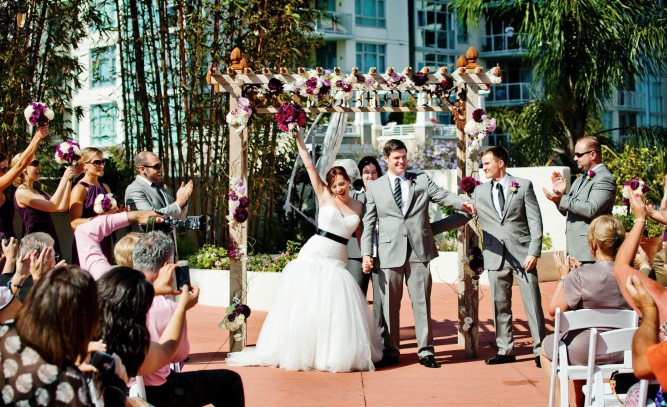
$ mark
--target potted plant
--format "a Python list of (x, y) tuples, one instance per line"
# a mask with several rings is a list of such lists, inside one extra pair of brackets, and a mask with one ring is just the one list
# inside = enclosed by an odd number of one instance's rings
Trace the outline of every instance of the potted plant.
[[(663, 228), (661, 224), (649, 218), (647, 218), (643, 236), (640, 242), (640, 246), (648, 256), (651, 263), (652, 263), (655, 256), (659, 250), (663, 240)], [(630, 231), (634, 225), (635, 216), (630, 213), (626, 215), (620, 214), (613, 215), (616, 217), (622, 222), (626, 232)]]

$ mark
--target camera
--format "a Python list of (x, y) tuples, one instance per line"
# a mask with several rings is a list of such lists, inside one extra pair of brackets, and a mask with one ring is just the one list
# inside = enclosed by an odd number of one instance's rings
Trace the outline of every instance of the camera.
[(115, 368), (115, 362), (114, 357), (106, 353), (98, 351), (95, 351), (90, 354), (89, 362), (88, 363), (96, 368), (100, 372), (113, 372)]
[(208, 215), (201, 215), (199, 216), (188, 216), (185, 220), (180, 220), (170, 217), (165, 218), (163, 222), (160, 223), (156, 222), (149, 222), (147, 232), (154, 230), (158, 231), (169, 232), (175, 229), (182, 231), (206, 231), (210, 228)]

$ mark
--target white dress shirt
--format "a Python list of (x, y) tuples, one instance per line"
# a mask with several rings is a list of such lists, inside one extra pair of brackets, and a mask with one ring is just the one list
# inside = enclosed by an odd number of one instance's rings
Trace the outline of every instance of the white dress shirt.
[(395, 182), (396, 178), (400, 178), (401, 191), (402, 195), (401, 210), (404, 215), (407, 213), (408, 206), (407, 203), (409, 191), (409, 182), (404, 171), (399, 177), (395, 175), (388, 171), (388, 176), (389, 178), (391, 191), (393, 195), (395, 187)]
[(507, 204), (507, 200), (509, 188), (510, 187), (508, 174), (504, 174), (506, 175), (498, 182), (492, 180), (492, 192), (493, 204), (500, 218), (503, 216), (503, 212), (500, 207), (498, 196), (497, 184), (501, 185), (503, 189), (503, 194), (505, 198), (505, 205)]

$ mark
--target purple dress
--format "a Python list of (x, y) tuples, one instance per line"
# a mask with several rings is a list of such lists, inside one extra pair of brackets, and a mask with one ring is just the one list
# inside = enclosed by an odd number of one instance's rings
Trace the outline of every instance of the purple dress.
[[(24, 235), (36, 232), (43, 232), (49, 234), (54, 240), (54, 248), (56, 253), (62, 258), (62, 253), (60, 250), (59, 242), (56, 230), (49, 212), (42, 211), (31, 207), (20, 208), (14, 195), (14, 206), (23, 220), (25, 231)], [(48, 195), (38, 189), (36, 189), (40, 195), (42, 195), (44, 199), (49, 200)]]
[[(96, 197), (100, 194), (107, 194), (107, 190), (101, 185), (91, 185), (80, 180), (76, 185), (82, 185), (87, 188), (87, 194), (83, 204), (81, 218), (93, 218), (99, 215), (94, 211), (94, 205)], [(111, 236), (106, 236), (101, 242), (101, 247), (104, 254), (111, 264), (112, 262), (112, 240)], [(74, 238), (72, 248), (72, 259), (71, 264), (79, 265), (78, 252), (76, 242)]]
[(13, 198), (13, 193), (10, 192), (6, 197), (4, 204), (0, 208), (0, 239), (7, 238), (16, 237), (13, 226), (13, 220), (15, 211), (14, 206), (11, 201)]

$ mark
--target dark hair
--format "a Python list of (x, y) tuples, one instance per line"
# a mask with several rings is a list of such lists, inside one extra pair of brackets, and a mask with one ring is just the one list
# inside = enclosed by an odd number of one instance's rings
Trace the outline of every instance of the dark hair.
[(152, 284), (147, 281), (143, 273), (128, 267), (115, 267), (105, 274), (97, 281), (99, 294), (99, 305), (101, 316), (100, 328), (98, 337), (107, 344), (108, 352), (118, 354), (126, 368), (129, 377), (135, 377), (148, 352), (150, 344), (150, 335), (146, 324), (147, 314), (152, 304), (154, 296), (154, 290)]
[(395, 139), (391, 139), (384, 144), (383, 149), (383, 156), (388, 157), (393, 151), (403, 149), (407, 152), (407, 148), (403, 142), (399, 140)]
[(329, 188), (331, 188), (331, 186), (334, 182), (337, 176), (340, 175), (346, 180), (351, 183), (351, 180), (346, 171), (342, 166), (334, 166), (327, 172), (326, 177), (326, 182)]
[(1, 152), (0, 153), (0, 162), (1, 162), (8, 159), (7, 155)]
[(495, 159), (504, 161), (506, 168), (509, 163), (509, 154), (507, 150), (503, 147), (501, 146), (492, 146), (482, 151), (482, 156), (489, 154), (493, 155)]
[(371, 156), (366, 156), (361, 159), (358, 164), (358, 169), (363, 178), (363, 168), (364, 168), (369, 165), (374, 165), (378, 174), (378, 176), (382, 176), (383, 173), (378, 161), (373, 157)]
[(72, 363), (86, 356), (88, 345), (99, 323), (98, 297), (94, 279), (88, 272), (74, 265), (66, 265), (49, 270), (35, 283), (16, 317), (16, 329), (22, 341), (37, 351), (44, 360), (57, 366), (62, 366), (67, 359)]

